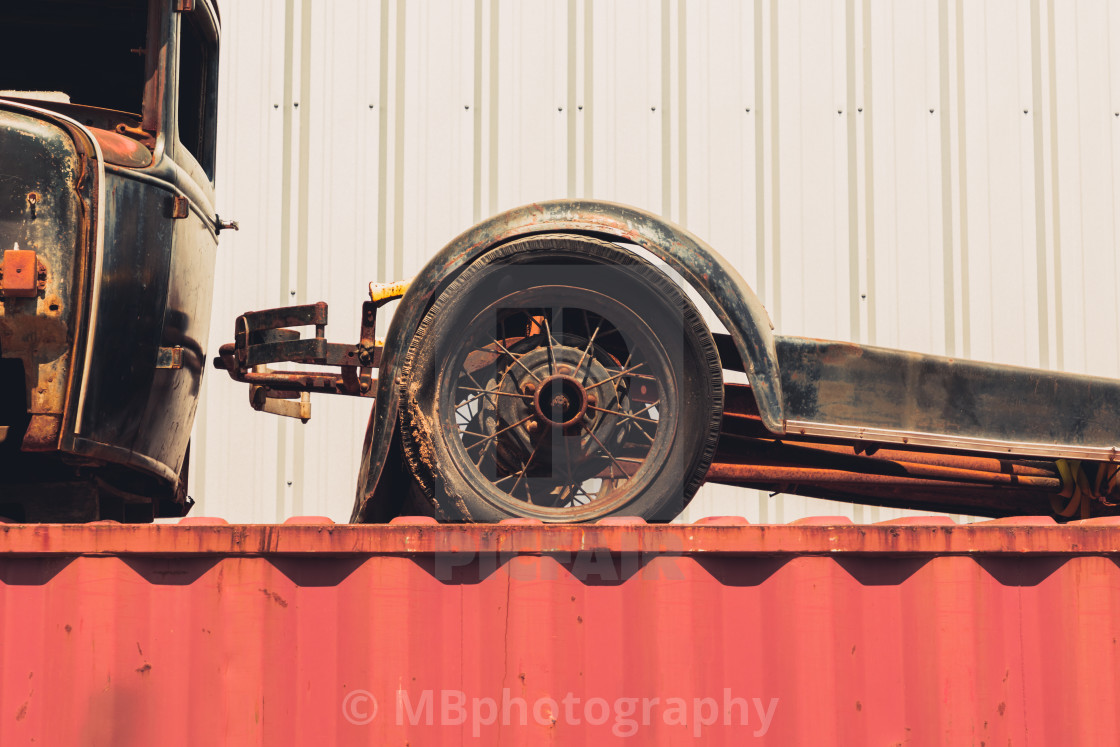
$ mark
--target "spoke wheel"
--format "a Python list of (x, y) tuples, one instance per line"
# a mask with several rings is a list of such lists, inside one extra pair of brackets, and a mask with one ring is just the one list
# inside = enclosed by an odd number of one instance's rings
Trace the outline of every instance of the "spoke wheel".
[(677, 515), (701, 484), (715, 447), (722, 404), (722, 382), (715, 344), (695, 309), (671, 281), (647, 263), (619, 247), (587, 237), (551, 235), (520, 240), (491, 251), (466, 269), (438, 298), (415, 336), (403, 369), (402, 439), (405, 455), (436, 516), (451, 521), (492, 521), (514, 516), (552, 521), (587, 521), (611, 515), (638, 515), (650, 520), (670, 520)]

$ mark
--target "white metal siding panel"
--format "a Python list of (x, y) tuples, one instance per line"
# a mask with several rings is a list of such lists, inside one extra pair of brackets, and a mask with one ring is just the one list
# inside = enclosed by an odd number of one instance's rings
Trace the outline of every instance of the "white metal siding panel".
[(591, 37), (582, 39), (590, 48), (588, 79), (594, 82), (585, 116), (591, 118), (592, 145), (590, 149), (591, 187), (586, 196), (625, 203), (663, 214), (666, 206), (663, 166), (665, 107), (661, 77), (670, 45), (662, 43), (663, 24), (667, 19), (666, 2), (656, 3), (643, 0), (625, 0), (621, 2), (585, 4), (586, 12), (591, 12)]
[[(330, 335), (333, 339), (357, 340), (360, 305), (368, 282), (378, 275), (380, 256), (392, 261), (392, 244), (386, 246), (379, 232), (381, 194), (394, 191), (378, 177), (390, 169), (392, 150), (384, 163), (378, 140), (393, 135), (393, 100), (379, 101), (382, 57), (379, 43), (369, 43), (383, 38), (381, 9), (377, 3), (330, 2), (304, 5), (302, 17), (309, 20), (309, 29), (301, 29), (302, 44), (298, 48), (309, 59), (300, 65), (301, 80), (300, 124), (309, 127), (293, 145), (292, 158), (306, 175), (296, 183), (292, 211), (296, 221), (291, 277), (287, 294), (292, 303), (330, 302)], [(341, 440), (336, 433), (362, 433), (370, 408), (368, 403), (320, 396), (313, 404), (314, 418), (305, 425), (286, 418), (281, 426), (293, 447), (284, 455), (286, 476), (280, 488), (285, 494), (289, 514), (337, 514), (340, 497), (353, 492), (353, 477), (345, 481), (343, 472), (357, 473), (361, 442), (350, 437)], [(382, 130), (382, 107), (388, 107), (389, 124)]]
[[(355, 340), (365, 282), (409, 277), (449, 239), (479, 219), (528, 201), (583, 195), (633, 204), (685, 224), (732, 260), (758, 292), (780, 331), (1120, 377), (1120, 276), (1114, 216), (1120, 211), (1120, 15), (1105, 0), (1072, 2), (824, 0), (558, 2), (358, 0), (241, 1), (223, 7), (219, 200), (222, 214), (242, 220), (242, 233), (222, 235), (210, 350), (231, 339), (233, 317), (247, 309), (326, 300), (331, 304), (330, 339)], [(201, 512), (242, 521), (272, 521), (298, 512), (348, 518), (368, 404), (319, 397), (307, 426), (249, 411), (245, 391), (211, 370), (204, 386), (192, 463), (192, 491)], [(756, 521), (789, 521), (803, 515), (842, 514), (866, 522), (902, 515), (900, 511), (708, 486), (682, 518), (732, 512)]]
[(865, 274), (858, 297), (867, 317), (863, 338), (874, 344), (948, 354), (945, 333), (945, 251), (952, 247), (945, 242), (943, 215), (942, 133), (947, 116), (940, 100), (938, 9), (935, 3), (916, 4), (876, 2), (864, 6), (861, 27), (867, 31), (865, 58), (858, 63), (857, 74), (863, 78), (863, 95), (856, 98), (856, 128), (864, 130), (859, 167), (871, 185), (859, 197), (865, 240), (859, 251), (864, 256)]
[(1120, 364), (1120, 303), (1117, 296), (1118, 274), (1116, 219), (1117, 209), (1118, 139), (1120, 135), (1120, 100), (1115, 87), (1120, 81), (1120, 30), (1117, 26), (1120, 12), (1112, 3), (1102, 2), (1055, 3), (1054, 16), (1056, 83), (1057, 173), (1055, 195), (1059, 203), (1060, 243), (1059, 259), (1063, 346), (1063, 365), (1070, 370), (1115, 376)]
[(847, 170), (844, 103), (844, 6), (832, 2), (777, 3), (777, 56), (770, 62), (777, 68), (777, 87), (769, 106), (776, 108), (780, 139), (776, 147), (780, 162), (780, 176), (775, 198), (780, 206), (779, 237), (773, 249), (780, 272), (776, 296), (768, 308), (778, 330), (797, 331), (808, 336), (843, 339), (850, 337), (848, 308), (851, 296), (848, 283)]
[[(506, 0), (493, 6), (497, 36), (491, 41), (496, 69), (495, 86), (491, 89), (488, 107), (494, 114), (490, 126), (496, 128), (495, 147), (490, 154), (492, 190), (497, 202), (488, 212), (496, 212), (528, 202), (555, 198), (567, 194), (568, 146), (567, 83), (568, 29), (566, 4), (547, 0)], [(470, 225), (469, 221), (456, 227), (455, 234)]]
[[(285, 213), (282, 197), (283, 140), (286, 94), (284, 84), (285, 17), (272, 2), (250, 0), (223, 7), (223, 22), (231, 33), (222, 48), (219, 87), (219, 169), (216, 177), (217, 199), (222, 216), (240, 218), (241, 232), (223, 231), (217, 257), (214, 304), (208, 351), (213, 358), (219, 345), (232, 340), (234, 317), (245, 310), (279, 305), (280, 251), (279, 217)], [(281, 424), (274, 419), (247, 410), (247, 392), (241, 387), (231, 387), (224, 374), (211, 369), (204, 376), (191, 456), (190, 494), (200, 503), (193, 509), (201, 515), (221, 515), (235, 521), (274, 521), (278, 516), (278, 436)]]

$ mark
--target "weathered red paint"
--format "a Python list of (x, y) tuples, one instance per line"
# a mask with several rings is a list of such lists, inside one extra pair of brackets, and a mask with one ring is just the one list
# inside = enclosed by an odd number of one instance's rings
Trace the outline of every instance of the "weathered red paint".
[[(152, 161), (152, 153), (145, 144), (121, 133), (94, 127), (89, 127), (90, 131), (94, 136), (100, 146), (104, 157), (107, 163), (133, 168), (144, 168), (150, 165)], [(139, 132), (139, 136), (146, 138), (151, 136), (143, 130), (128, 129), (123, 125), (119, 125), (119, 130), (133, 134)]]
[[(654, 526), (623, 517), (588, 526), (551, 526), (518, 519), (498, 525), (449, 526), (409, 517), (388, 525), (340, 526), (319, 517), (300, 517), (280, 526), (228, 525), (213, 519), (188, 519), (177, 525), (5, 525), (0, 528), (0, 743), (112, 745), (460, 743), (478, 734), (482, 744), (609, 743), (751, 743), (763, 728), (752, 698), (773, 709), (763, 744), (1110, 744), (1120, 738), (1120, 715), (1115, 708), (1120, 657), (1114, 629), (1120, 601), (1120, 524), (1114, 517), (1059, 525), (1046, 518), (1012, 518), (961, 527), (933, 517), (860, 526), (832, 516), (777, 526), (752, 526), (738, 518), (709, 519), (692, 525)], [(433, 692), (432, 722), (397, 716), (398, 696), (415, 711), (427, 691)], [(510, 716), (488, 725), (472, 715), (505, 692)], [(465, 712), (441, 713), (441, 690), (464, 699)], [(669, 723), (668, 698), (684, 698), (686, 724)], [(522, 726), (517, 698), (541, 707), (542, 723), (530, 712)], [(743, 698), (747, 713), (732, 701), (729, 724), (724, 724), (724, 698)], [(715, 700), (715, 723), (702, 725), (707, 698)], [(658, 697), (644, 726), (641, 706)]]

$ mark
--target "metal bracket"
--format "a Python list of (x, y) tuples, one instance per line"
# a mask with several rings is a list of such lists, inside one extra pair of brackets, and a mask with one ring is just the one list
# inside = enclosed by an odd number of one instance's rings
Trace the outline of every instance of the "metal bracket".
[(0, 259), (0, 298), (33, 298), (46, 289), (47, 281), (47, 269), (38, 259), (34, 250), (20, 250), (16, 243), (13, 249), (7, 250)]
[(216, 214), (214, 224), (216, 233), (220, 233), (224, 230), (230, 230), (239, 231), (239, 222), (234, 220), (225, 220)]
[(300, 419), (305, 424), (311, 417), (311, 406), (309, 392), (305, 391), (299, 393), (298, 400), (285, 397), (279, 397), (264, 386), (256, 385), (251, 385), (249, 394), (251, 407), (255, 410), (282, 416)]
[[(309, 392), (366, 397), (374, 397), (376, 389), (372, 369), (380, 364), (381, 349), (373, 338), (376, 319), (376, 303), (363, 303), (362, 336), (358, 345), (329, 343), (326, 339), (327, 304), (321, 303), (244, 313), (235, 321), (235, 343), (221, 346), (215, 366), (228, 372), (232, 379), (250, 384), (250, 403), (256, 410), (307, 420), (310, 416)], [(281, 362), (316, 366), (337, 367), (335, 371), (309, 370), (278, 370), (269, 368), (267, 364)], [(315, 337), (302, 338), (297, 330), (288, 327), (315, 326)]]
[(172, 212), (171, 219), (184, 219), (188, 217), (189, 213), (189, 203), (186, 197), (181, 195), (173, 197)]
[(369, 286), (370, 300), (379, 307), (391, 301), (401, 298), (407, 291), (412, 281), (397, 281), (390, 283), (384, 283), (370, 282)]

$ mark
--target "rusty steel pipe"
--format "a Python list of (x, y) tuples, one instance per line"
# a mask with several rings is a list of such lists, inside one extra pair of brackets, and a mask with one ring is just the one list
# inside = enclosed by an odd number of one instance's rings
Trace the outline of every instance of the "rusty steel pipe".
[(976, 487), (983, 484), (1001, 485), (1059, 492), (1062, 488), (1061, 478), (1023, 477), (1022, 481), (1013, 483), (985, 482), (961, 479), (952, 480), (898, 475), (869, 474), (835, 469), (809, 468), (764, 464), (734, 464), (723, 462), (712, 463), (706, 478), (708, 482), (739, 483), (768, 483), (850, 485), (868, 485), (919, 487)]
[(1048, 467), (1037, 466), (1009, 460), (993, 458), (903, 450), (879, 449), (871, 453), (856, 453), (856, 447), (837, 444), (792, 442), (787, 439), (784, 444), (799, 447), (888, 463), (905, 463), (909, 465), (925, 465), (978, 472), (995, 473), (1010, 475), (1053, 478), (1058, 476), (1057, 468), (1053, 466)]
[[(790, 460), (803, 461), (804, 457), (814, 451), (823, 452), (843, 458), (865, 460), (883, 464), (926, 465), (986, 473), (1049, 478), (1058, 477), (1057, 467), (1044, 461), (1005, 460), (975, 456), (931, 452), (884, 449), (873, 449), (873, 453), (860, 453), (855, 446), (799, 440), (787, 437), (780, 441), (726, 431), (721, 434), (722, 439), (731, 439), (757, 447), (764, 447), (767, 454), (797, 452), (799, 457)], [(739, 461), (739, 454), (734, 452), (741, 447), (724, 444), (725, 461)], [(750, 453), (742, 456), (742, 461), (751, 461)], [(725, 457), (734, 453), (735, 457), (731, 460)]]
[[(795, 487), (798, 495), (889, 507), (993, 517), (1026, 515), (1048, 515), (1051, 511), (1051, 493), (1019, 488), (995, 488), (979, 485), (964, 487), (948, 483), (917, 489), (909, 486), (877, 486), (865, 484), (848, 486), (823, 484), (819, 486), (801, 484)], [(787, 485), (771, 484), (736, 484), (740, 486), (781, 493)], [(1094, 507), (1094, 515), (1116, 514), (1116, 510), (1105, 507)]]
[[(736, 454), (734, 461), (726, 459), (726, 455), (717, 455), (717, 461), (731, 464), (758, 463), (792, 466), (805, 465), (813, 456), (812, 451), (823, 451), (822, 457), (838, 453), (847, 464), (820, 464), (811, 466), (845, 472), (862, 472), (863, 468), (874, 470), (873, 474), (903, 477), (908, 476), (1006, 486), (1027, 486), (1047, 490), (1056, 482), (1060, 487), (1061, 479), (1055, 468), (1052, 472), (1036, 468), (1028, 468), (1032, 474), (1011, 473), (1000, 471), (966, 468), (900, 460), (876, 456), (871, 457), (830, 449), (763, 442), (758, 442), (763, 448), (752, 453)], [(903, 451), (899, 456), (910, 456)], [(962, 462), (969, 462), (966, 457)]]

